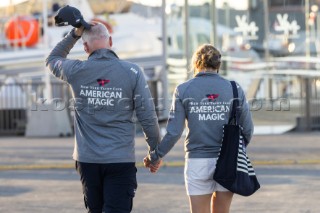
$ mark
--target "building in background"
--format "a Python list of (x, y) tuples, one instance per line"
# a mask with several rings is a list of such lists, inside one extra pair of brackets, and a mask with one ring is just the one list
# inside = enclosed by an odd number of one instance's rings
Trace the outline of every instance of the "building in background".
[[(319, 103), (320, 86), (319, 63), (317, 57), (320, 51), (320, 29), (319, 0), (296, 1), (292, 0), (240, 0), (236, 1), (228, 0), (129, 0), (91, 0), (85, 1), (75, 0), (71, 1), (53, 0), (42, 1), (38, 0), (29, 0), (13, 6), (0, 9), (0, 35), (1, 39), (0, 48), (0, 88), (8, 76), (15, 78), (15, 82), (23, 84), (22, 88), (26, 90), (27, 100), (36, 100), (45, 96), (47, 87), (54, 84), (55, 88), (49, 93), (54, 97), (62, 96), (69, 97), (68, 91), (64, 91), (57, 87), (58, 82), (44, 75), (44, 54), (51, 48), (69, 31), (70, 27), (58, 28), (53, 25), (54, 6), (61, 6), (67, 3), (80, 8), (87, 20), (98, 19), (110, 26), (115, 43), (115, 50), (121, 57), (139, 64), (143, 68), (150, 85), (158, 111), (158, 115), (165, 120), (172, 93), (175, 87), (193, 76), (192, 70), (190, 66), (192, 53), (200, 45), (206, 43), (212, 43), (221, 50), (223, 62), (220, 74), (231, 80), (237, 80), (246, 92), (250, 102), (256, 124), (262, 126), (282, 126), (283, 131), (295, 128), (307, 130), (319, 128)], [(10, 41), (4, 32), (9, 20), (19, 15), (32, 15), (38, 20), (39, 28), (37, 41), (35, 45)], [(80, 41), (71, 53), (71, 57), (85, 58)], [(46, 31), (44, 29), (43, 9), (47, 9), (48, 19)], [(41, 4), (47, 1), (47, 7)], [(13, 32), (12, 36), (18, 35)]]

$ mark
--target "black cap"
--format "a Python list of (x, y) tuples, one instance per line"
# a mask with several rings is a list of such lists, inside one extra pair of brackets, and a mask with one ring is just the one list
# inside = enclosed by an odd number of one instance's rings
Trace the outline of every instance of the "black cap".
[(66, 6), (59, 9), (56, 16), (55, 17), (55, 25), (58, 26), (64, 26), (71, 25), (74, 27), (79, 28), (83, 25), (85, 29), (90, 29), (91, 27), (91, 25), (84, 20), (82, 15), (80, 11), (77, 8), (66, 5)]

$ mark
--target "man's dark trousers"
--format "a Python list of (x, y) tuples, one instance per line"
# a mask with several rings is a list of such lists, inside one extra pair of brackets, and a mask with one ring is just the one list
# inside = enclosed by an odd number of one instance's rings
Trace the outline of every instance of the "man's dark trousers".
[(107, 164), (85, 163), (76, 161), (76, 169), (79, 173), (82, 185), (85, 205), (89, 213), (127, 213), (131, 212), (133, 204), (133, 197), (135, 196), (135, 192), (137, 188), (136, 173), (137, 171), (135, 163), (111, 163)]

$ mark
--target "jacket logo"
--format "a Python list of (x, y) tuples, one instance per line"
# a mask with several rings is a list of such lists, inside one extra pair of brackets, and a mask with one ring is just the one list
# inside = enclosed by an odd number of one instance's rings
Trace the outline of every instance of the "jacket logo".
[(215, 99), (219, 97), (219, 94), (207, 94), (206, 96), (209, 100), (210, 102), (215, 100)]
[(133, 67), (129, 69), (136, 74), (139, 72), (134, 68)]
[(106, 79), (97, 79), (97, 81), (100, 86), (104, 86), (106, 84), (110, 82), (110, 80)]

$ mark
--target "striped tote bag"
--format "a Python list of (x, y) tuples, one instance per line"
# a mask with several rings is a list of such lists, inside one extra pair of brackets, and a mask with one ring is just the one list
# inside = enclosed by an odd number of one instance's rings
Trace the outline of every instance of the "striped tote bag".
[(249, 159), (246, 153), (245, 139), (242, 135), (242, 127), (238, 124), (237, 120), (238, 120), (236, 111), (239, 105), (237, 86), (233, 80), (231, 83), (232, 85), (234, 98), (232, 110), (230, 118), (228, 124), (224, 125), (223, 130), (223, 135), (222, 142), (219, 155), (216, 166), (215, 172), (213, 178), (214, 180), (227, 189), (232, 192), (244, 196), (250, 196), (260, 188), (260, 185), (256, 176), (255, 172)]

